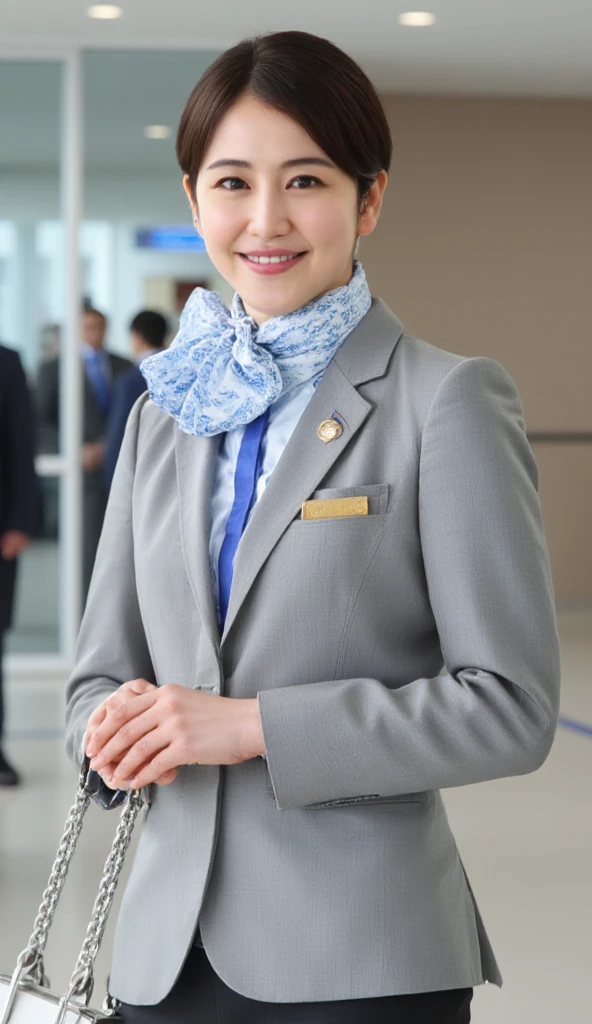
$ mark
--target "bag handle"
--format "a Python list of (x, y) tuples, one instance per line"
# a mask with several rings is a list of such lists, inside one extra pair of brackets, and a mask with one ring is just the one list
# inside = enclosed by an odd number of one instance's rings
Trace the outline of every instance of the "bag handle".
[[(102, 943), (105, 929), (112, 907), (120, 875), (139, 812), (146, 803), (142, 791), (132, 791), (124, 804), (112, 846), (106, 861), (88, 928), (70, 983), (68, 991), (62, 1001), (66, 1010), (68, 1001), (75, 999), (82, 1000), (84, 1005), (88, 1005), (94, 986), (94, 965)], [(61, 1024), (63, 1017), (63, 1013), (56, 1019), (56, 1024)]]
[[(90, 796), (87, 791), (88, 759), (85, 759), (80, 775), (74, 804), (70, 808), (57, 853), (28, 944), (18, 957), (0, 1024), (7, 1024), (21, 983), (26, 980), (48, 989), (49, 984), (44, 965), (44, 955), (49, 933), (90, 802)], [(94, 986), (94, 964), (100, 948), (106, 925), (112, 906), (118, 881), (139, 811), (147, 802), (142, 791), (132, 791), (126, 799), (112, 846), (106, 862), (84, 942), (66, 994), (62, 999), (56, 1024), (63, 1022), (71, 999), (81, 999), (87, 1006)]]

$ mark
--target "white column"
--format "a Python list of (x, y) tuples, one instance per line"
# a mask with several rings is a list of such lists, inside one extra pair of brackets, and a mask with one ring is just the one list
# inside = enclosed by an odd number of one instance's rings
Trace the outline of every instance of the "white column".
[(83, 203), (83, 87), (80, 52), (76, 51), (67, 56), (64, 66), (62, 137), (62, 213), (65, 237), (64, 242), (66, 292), (65, 301), (66, 315), (61, 364), (61, 447), (66, 463), (66, 473), (62, 478), (61, 537), (62, 550), (61, 611), (62, 651), (71, 664), (80, 621), (82, 590), (82, 479), (80, 460), (82, 436), (82, 372), (80, 356), (81, 284), (79, 237)]

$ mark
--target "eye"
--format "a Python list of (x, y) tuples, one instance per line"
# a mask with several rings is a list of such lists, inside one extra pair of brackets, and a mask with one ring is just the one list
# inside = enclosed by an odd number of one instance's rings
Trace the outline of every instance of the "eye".
[(227, 177), (219, 181), (216, 186), (217, 188), (221, 187), (229, 191), (234, 191), (239, 190), (246, 184), (242, 179), (235, 177)]
[(307, 175), (301, 175), (291, 180), (291, 185), (297, 182), (301, 184), (298, 185), (298, 190), (304, 190), (308, 189), (312, 185), (322, 185), (322, 182), (317, 178), (313, 176)]

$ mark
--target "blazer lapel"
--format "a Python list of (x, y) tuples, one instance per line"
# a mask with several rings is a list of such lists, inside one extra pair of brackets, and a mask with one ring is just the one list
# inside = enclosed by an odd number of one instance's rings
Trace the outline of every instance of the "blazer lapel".
[(220, 642), (211, 576), (209, 552), (209, 542), (211, 519), (211, 499), (213, 480), (220, 439), (220, 435), (212, 437), (200, 437), (187, 434), (177, 428), (175, 446), (181, 541), (184, 560), (190, 583), (202, 621), (217, 655)]
[[(370, 310), (346, 341), (330, 364), (295, 429), (270, 478), (269, 483), (255, 509), (238, 546), (228, 610), (222, 640), (223, 644), (262, 566), (286, 529), (298, 513), (302, 503), (318, 486), (334, 463), (345, 450), (370, 413), (372, 405), (356, 391), (355, 385), (384, 374), (393, 351), (403, 331), (403, 326), (380, 300), (374, 300)], [(321, 422), (331, 417), (335, 411), (343, 425), (343, 433), (336, 439), (327, 443), (318, 438), (317, 429)]]

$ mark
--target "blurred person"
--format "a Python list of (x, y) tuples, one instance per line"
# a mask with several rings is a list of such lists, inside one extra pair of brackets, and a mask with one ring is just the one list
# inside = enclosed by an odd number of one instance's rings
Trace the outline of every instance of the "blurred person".
[(14, 786), (20, 782), (18, 773), (7, 760), (2, 748), (4, 717), (3, 682), (2, 663), (5, 631), (9, 629), (12, 620), (18, 557), (27, 547), (36, 531), (38, 523), (38, 490), (34, 466), (34, 432), (33, 411), (26, 379), (19, 356), (16, 351), (0, 345), (0, 786)]
[(139, 367), (145, 359), (161, 351), (164, 347), (169, 328), (166, 318), (158, 312), (150, 310), (143, 310), (134, 317), (130, 324), (130, 340), (135, 364), (122, 374), (114, 381), (112, 398), (106, 430), (104, 471), (107, 484), (110, 488), (128, 417), (135, 402), (147, 388), (146, 381)]
[[(83, 468), (83, 596), (87, 593), (103, 521), (108, 494), (103, 471), (105, 455), (105, 432), (115, 379), (131, 367), (130, 361), (107, 351), (105, 347), (107, 319), (102, 312), (90, 307), (84, 310), (82, 318), (82, 340), (81, 351), (84, 367), (82, 464)], [(60, 373), (60, 357), (55, 357), (40, 365), (37, 381), (37, 397), (41, 450), (57, 452), (59, 443)]]
[(61, 344), (61, 328), (60, 324), (54, 323), (45, 323), (40, 330), (39, 337), (38, 360), (42, 363), (59, 356)]
[(445, 352), (408, 334), (393, 312), (370, 292), (356, 245), (378, 225), (393, 146), (381, 100), (360, 66), (330, 42), (302, 32), (283, 32), (241, 42), (211, 63), (186, 102), (177, 137), (177, 153), (196, 226), (217, 269), (236, 292), (229, 311), (217, 294), (196, 288), (185, 307), (175, 345), (141, 364), (150, 391), (134, 405), (120, 454), (68, 693), (67, 749), (78, 766), (87, 752), (98, 799), (114, 803), (130, 788), (153, 787), (116, 931), (109, 986), (126, 1024), (184, 1024), (200, 1020), (222, 1024), (467, 1024), (474, 985), (502, 980), (448, 821), (440, 790), (535, 771), (550, 751), (558, 717), (559, 661), (552, 583), (537, 491), (538, 477), (515, 384), (498, 362)]

